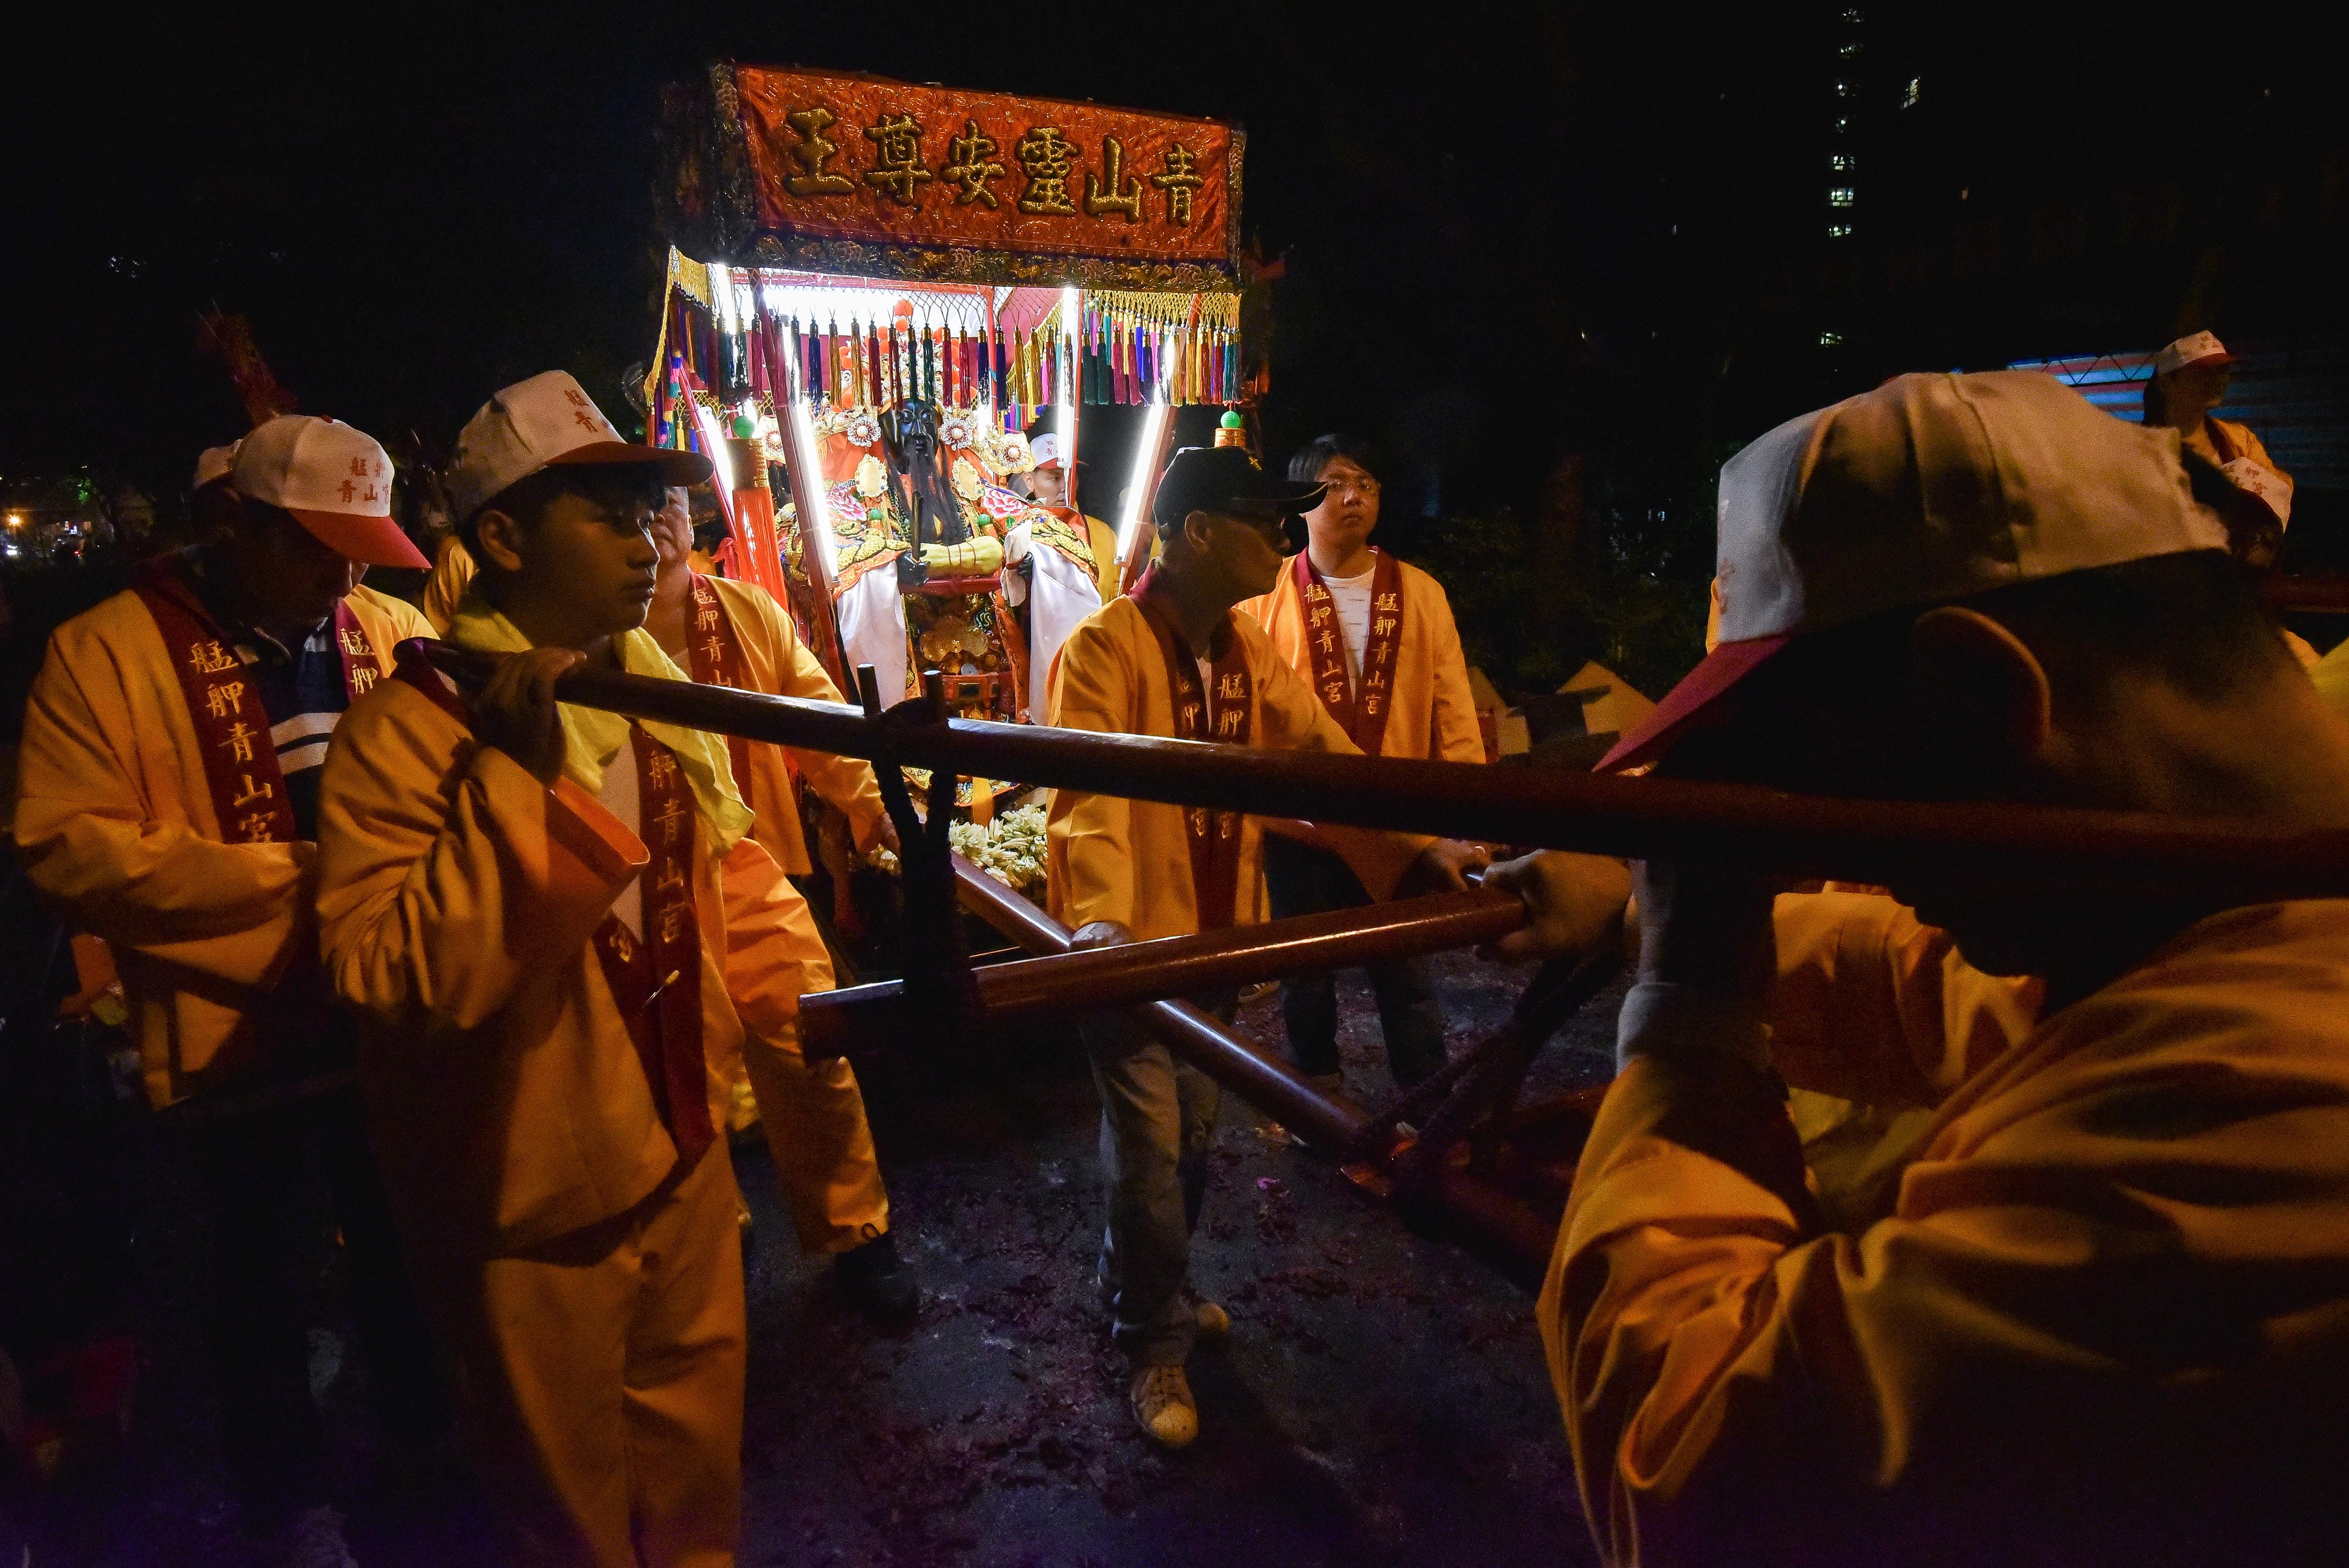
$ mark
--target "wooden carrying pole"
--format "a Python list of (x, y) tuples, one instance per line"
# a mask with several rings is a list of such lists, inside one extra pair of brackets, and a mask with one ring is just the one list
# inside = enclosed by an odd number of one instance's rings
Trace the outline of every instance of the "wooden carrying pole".
[[(1178, 1056), (1327, 1156), (1342, 1160), (1371, 1140), (1372, 1118), (1350, 1101), (1321, 1091), (1288, 1064), (1264, 1056), (1241, 1037), (1185, 1002), (1160, 1001), (1133, 1010), (1128, 1016)], [(1433, 1170), (1427, 1195), (1458, 1231), (1492, 1251), (1518, 1281), (1533, 1287), (1542, 1279), (1554, 1241), (1556, 1225), (1467, 1169), (1442, 1160)], [(1066, 954), (1071, 932), (1034, 905), (957, 856), (954, 862), (960, 902), (1006, 937), (1032, 953)], [(1341, 1167), (1350, 1181), (1373, 1194), (1391, 1194), (1390, 1185), (1376, 1175), (1388, 1162), (1383, 1150), (1372, 1165)]]
[[(1905, 803), (1795, 796), (1754, 787), (1499, 766), (1307, 754), (932, 717), (924, 704), (905, 703), (872, 720), (856, 707), (585, 669), (558, 684), (560, 700), (780, 744), (934, 769), (1270, 816), (1634, 857), (1677, 855), (1735, 860), (1768, 872), (1872, 883), (1897, 882), (1920, 872), (1991, 885), (2089, 885), (2150, 897), (2223, 897), (2242, 903), (2349, 894), (2349, 830), (2298, 830), (2259, 823), (2001, 803)], [(430, 657), (461, 679), (485, 677), (494, 657), (428, 643)]]
[[(1158, 1000), (1131, 1010), (1132, 1018), (1171, 1050), (1323, 1151), (1335, 1154), (1354, 1145), (1363, 1135), (1370, 1119), (1361, 1109), (1319, 1090), (1292, 1066), (1262, 1055), (1208, 1015), (1185, 1001)], [(1005, 936), (1032, 953), (1067, 954), (1071, 933), (1044, 912), (957, 855), (953, 861), (959, 901)]]
[[(1327, 969), (1347, 968), (1481, 944), (1521, 927), (1527, 917), (1522, 900), (1495, 891), (1442, 893), (1212, 932), (986, 965), (973, 972), (980, 1021), (995, 1024), (1069, 1011), (1122, 1007), (1168, 996), (1188, 995)], [(800, 1009), (802, 1048), (812, 1060), (837, 1056), (853, 1037), (890, 1034), (890, 1015), (909, 1006), (902, 982), (892, 980), (805, 995)]]

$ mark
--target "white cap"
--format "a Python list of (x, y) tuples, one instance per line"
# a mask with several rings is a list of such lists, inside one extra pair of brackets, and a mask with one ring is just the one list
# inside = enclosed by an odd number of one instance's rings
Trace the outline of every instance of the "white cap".
[(207, 485), (227, 479), (233, 469), (241, 441), (202, 449), (196, 461), (191, 489), (200, 490)]
[(483, 506), (518, 481), (553, 464), (653, 463), (661, 467), (670, 486), (688, 486), (708, 478), (713, 467), (704, 455), (626, 442), (569, 373), (550, 370), (500, 390), (477, 412), (460, 433), (447, 479), (454, 514), (459, 522), (468, 522)]
[(1723, 465), (1719, 485), (1716, 586), (1722, 607), (1719, 645), (1600, 765), (1617, 768), (1648, 758), (1693, 715), (1792, 638), (1901, 608), (1926, 606), (2037, 579), (2166, 554), (2227, 548), (2224, 525), (2191, 497), (2176, 430), (2136, 426), (2104, 414), (2054, 377), (2033, 371), (1902, 375), (1871, 392), (1779, 425)]
[(2229, 353), (2213, 333), (2202, 331), (2177, 340), (2158, 352), (2153, 360), (2155, 374), (2163, 376), (2190, 365), (2205, 364), (2230, 365), (2237, 363), (2237, 357)]
[(1057, 434), (1053, 432), (1045, 432), (1034, 438), (1030, 444), (1032, 469), (1059, 469), (1061, 459)]
[(287, 414), (264, 422), (238, 442), (228, 482), (237, 494), (288, 511), (316, 537), (348, 559), (369, 565), (427, 568), (430, 565), (390, 517), (393, 467), (379, 443), (351, 427), (328, 418)]

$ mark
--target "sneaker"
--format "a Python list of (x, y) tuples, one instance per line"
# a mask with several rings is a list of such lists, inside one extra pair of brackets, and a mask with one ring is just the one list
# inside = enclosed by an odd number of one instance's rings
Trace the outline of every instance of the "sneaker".
[(894, 1243), (894, 1233), (885, 1233), (835, 1257), (835, 1274), (843, 1293), (859, 1312), (876, 1324), (894, 1326), (910, 1321), (918, 1311), (921, 1295), (914, 1270), (899, 1257)]
[(320, 1505), (303, 1509), (270, 1537), (264, 1561), (286, 1568), (358, 1568), (345, 1542), (341, 1514), (330, 1506)]
[(1213, 1302), (1200, 1301), (1195, 1304), (1195, 1332), (1202, 1338), (1219, 1340), (1227, 1337), (1231, 1332), (1232, 1323), (1227, 1311), (1221, 1305)]
[(1196, 1438), (1198, 1427), (1196, 1406), (1182, 1367), (1147, 1367), (1137, 1372), (1131, 1386), (1131, 1402), (1144, 1435), (1159, 1447), (1172, 1450), (1185, 1449)]

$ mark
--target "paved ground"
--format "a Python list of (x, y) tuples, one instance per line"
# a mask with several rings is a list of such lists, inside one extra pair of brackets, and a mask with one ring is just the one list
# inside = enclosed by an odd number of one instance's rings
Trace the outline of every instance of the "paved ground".
[[(1198, 1284), (1233, 1312), (1234, 1339), (1194, 1359), (1205, 1431), (1193, 1451), (1164, 1457), (1137, 1438), (1090, 1287), (1098, 1221), (1092, 1092), (1064, 1042), (1040, 1038), (984, 1082), (872, 1085), (876, 1122), (906, 1244), (933, 1295), (919, 1325), (899, 1337), (875, 1337), (838, 1304), (827, 1274), (792, 1247), (762, 1151), (740, 1160), (755, 1213), (743, 1562), (759, 1564), (1182, 1564), (1575, 1563), (1590, 1558), (1526, 1294), (1447, 1243), (1415, 1236), (1238, 1104), (1227, 1100), (1199, 1252)], [(42, 1499), (0, 1498), (0, 1563), (49, 1564), (233, 1563), (235, 1531), (204, 1420), (202, 1357), (183, 1328), (195, 1252), (167, 1201), (156, 1203), (136, 1258), (148, 1368), (130, 1452), (121, 1462)], [(367, 1566), (471, 1561), (480, 1513), (461, 1490), (368, 1501), (367, 1428), (336, 1336), (321, 1335), (315, 1372), (355, 1478), (353, 1545)], [(1514, 976), (1458, 955), (1442, 965), (1457, 1040), (1496, 1018), (1514, 995)], [(1586, 1082), (1603, 1073), (1612, 1011), (1603, 1000), (1551, 1047), (1542, 1082)], [(1386, 1088), (1365, 988), (1343, 989), (1349, 1080), (1368, 1093)], [(1278, 1039), (1278, 1009), (1267, 1001), (1243, 1014), (1244, 1028)]]

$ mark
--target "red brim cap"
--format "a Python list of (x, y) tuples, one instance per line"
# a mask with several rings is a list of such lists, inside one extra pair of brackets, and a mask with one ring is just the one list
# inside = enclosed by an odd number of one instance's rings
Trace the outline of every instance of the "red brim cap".
[(1657, 760), (1684, 729), (1720, 697), (1792, 640), (1790, 634), (1719, 644), (1702, 663), (1671, 689), (1639, 726), (1619, 738), (1617, 745), (1598, 763), (1593, 771), (1613, 771)]
[(702, 453), (618, 441), (598, 441), (571, 449), (549, 460), (551, 465), (657, 463), (668, 486), (688, 487), (710, 478), (715, 469), (710, 459)]
[(311, 534), (347, 559), (370, 566), (429, 569), (432, 563), (411, 542), (392, 518), (301, 509), (286, 509)]

